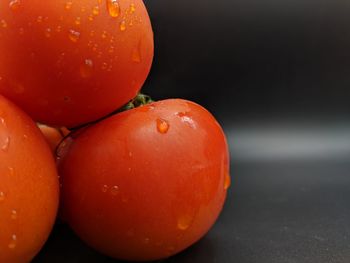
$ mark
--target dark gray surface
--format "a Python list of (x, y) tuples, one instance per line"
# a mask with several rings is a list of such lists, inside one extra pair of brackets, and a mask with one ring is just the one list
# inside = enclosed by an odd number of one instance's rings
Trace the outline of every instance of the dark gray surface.
[[(323, 125), (327, 128), (298, 126), (272, 125), (254, 125), (226, 128), (231, 147), (233, 184), (230, 190), (223, 212), (215, 226), (201, 241), (182, 253), (164, 262), (243, 263), (311, 263), (346, 263), (350, 262), (350, 155), (349, 134), (344, 126), (334, 125)], [(33, 263), (53, 262), (89, 263), (96, 262), (115, 262), (88, 248), (64, 225), (57, 225), (49, 241)]]

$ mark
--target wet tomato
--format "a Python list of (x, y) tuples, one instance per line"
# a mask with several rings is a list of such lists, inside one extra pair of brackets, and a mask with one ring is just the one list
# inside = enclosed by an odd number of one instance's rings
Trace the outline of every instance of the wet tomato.
[(152, 260), (166, 258), (188, 247), (202, 237), (215, 222), (223, 206), (226, 196), (226, 191), (230, 184), (228, 147), (223, 131), (212, 115), (202, 107), (194, 103), (178, 99), (173, 99), (153, 103), (117, 114), (86, 129), (76, 136), (71, 137), (69, 151), (62, 158), (59, 167), (62, 180), (62, 205), (64, 217), (76, 233), (88, 244), (103, 253), (115, 258), (130, 260)]
[(58, 204), (58, 195), (59, 189), (57, 172), (52, 154), (45, 140), (33, 121), (21, 110), (2, 96), (0, 96), (0, 262), (5, 262), (18, 263), (29, 262), (39, 251), (48, 237), (55, 220)]
[(10, 1), (0, 1), (0, 93), (8, 97), (27, 112), (31, 117), (37, 121), (57, 126), (73, 127), (102, 117), (123, 105), (137, 94), (149, 72), (153, 56), (153, 34), (149, 18), (142, 0), (57, 0), (53, 1), (31, 0), (14, 0)]

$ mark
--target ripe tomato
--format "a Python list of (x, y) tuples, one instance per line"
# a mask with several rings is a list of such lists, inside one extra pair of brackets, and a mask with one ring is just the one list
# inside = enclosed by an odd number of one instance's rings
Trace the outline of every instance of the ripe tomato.
[(13, 104), (0, 95), (0, 262), (4, 262), (19, 263), (28, 262), (36, 255), (43, 245), (47, 238), (54, 223), (57, 211), (59, 186), (57, 173), (53, 157), (48, 146), (39, 130), (31, 119), (23, 112)]
[(149, 72), (153, 55), (153, 34), (149, 18), (142, 0), (57, 0), (53, 1), (31, 0), (0, 1), (0, 93), (11, 99), (37, 121), (57, 126), (73, 127), (102, 117), (125, 104), (137, 94)]
[(69, 134), (69, 129), (68, 131), (65, 127), (59, 128), (57, 128), (49, 126), (42, 124), (38, 124), (39, 129), (40, 129), (43, 134), (53, 153), (55, 153), (57, 147), (64, 137)]
[(214, 223), (222, 208), (230, 182), (228, 148), (223, 131), (211, 114), (200, 106), (191, 102), (177, 99), (153, 103), (117, 114), (83, 131), (71, 142), (69, 150), (62, 159), (59, 168), (62, 181), (62, 197), (64, 217), (76, 233), (91, 246), (103, 253), (118, 259), (135, 260), (153, 260), (168, 257), (188, 247), (204, 235)]

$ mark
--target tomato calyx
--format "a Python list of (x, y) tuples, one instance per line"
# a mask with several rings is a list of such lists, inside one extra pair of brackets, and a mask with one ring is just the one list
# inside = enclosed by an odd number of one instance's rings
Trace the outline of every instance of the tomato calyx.
[(142, 106), (144, 106), (153, 102), (155, 101), (150, 97), (151, 96), (140, 93), (137, 96), (124, 106), (117, 112), (121, 112), (132, 109)]

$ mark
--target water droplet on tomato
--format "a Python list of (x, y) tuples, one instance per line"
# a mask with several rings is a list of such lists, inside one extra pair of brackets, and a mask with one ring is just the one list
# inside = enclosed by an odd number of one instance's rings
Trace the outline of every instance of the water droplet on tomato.
[(80, 69), (80, 74), (82, 78), (87, 78), (91, 77), (91, 76), (93, 73), (93, 61), (90, 59), (85, 59), (83, 63), (81, 64)]
[(163, 119), (159, 119), (159, 117), (156, 121), (157, 125), (157, 128), (158, 132), (163, 134), (167, 133), (170, 127), (169, 123), (165, 120)]
[(65, 10), (70, 10), (73, 4), (73, 2), (71, 1), (69, 1), (65, 3)]
[(107, 185), (103, 185), (101, 189), (103, 193), (106, 193), (108, 190), (108, 186)]
[(92, 13), (94, 16), (98, 16), (100, 11), (99, 8), (99, 6), (95, 6), (94, 8), (93, 6)]
[(111, 195), (115, 195), (114, 196), (118, 194), (119, 192), (119, 187), (118, 186), (115, 186), (111, 187), (110, 191)]
[(43, 17), (42, 16), (38, 16), (36, 20), (37, 23), (41, 23), (43, 21)]
[(16, 247), (17, 243), (17, 237), (14, 233), (11, 237), (11, 240), (8, 246), (8, 248), (13, 249)]
[(183, 230), (183, 231), (187, 229), (188, 229), (192, 222), (193, 218), (192, 216), (188, 215), (182, 215), (182, 216), (178, 218), (177, 225), (177, 226), (179, 230)]
[(95, 34), (95, 31), (91, 30), (93, 31), (90, 31), (90, 35), (92, 38)]
[(81, 11), (83, 14), (86, 10), (86, 8), (84, 7), (83, 8), (82, 6)]
[(108, 50), (109, 53), (114, 53), (114, 46), (110, 46)]
[(107, 32), (105, 31), (103, 31), (101, 35), (102, 40), (103, 39), (107, 38)]
[(7, 152), (9, 148), (10, 142), (10, 138), (9, 136), (4, 136), (2, 139), (1, 143), (0, 141), (0, 149), (5, 152)]
[(130, 4), (130, 14), (133, 14), (136, 10), (135, 4), (131, 3), (133, 4)]
[(76, 17), (75, 22), (76, 25), (80, 25), (81, 23), (81, 18), (80, 17)]
[(93, 21), (94, 19), (93, 15), (89, 15), (88, 18), (89, 21)]
[(141, 61), (141, 56), (140, 51), (138, 46), (137, 48), (133, 49), (132, 56), (132, 60), (133, 62), (140, 63)]
[(229, 174), (227, 173), (225, 177), (224, 184), (224, 189), (226, 190), (230, 187), (231, 183), (231, 178)]
[(57, 26), (56, 28), (56, 32), (59, 32), (57, 33), (61, 32), (62, 28), (61, 26)]
[(0, 192), (0, 202), (4, 201), (5, 199), (5, 193), (1, 191)]
[(21, 1), (19, 0), (13, 0), (11, 1), (10, 1), (9, 5), (10, 9), (14, 11), (18, 10), (21, 4)]
[(1, 27), (3, 28), (7, 28), (7, 26), (8, 26), (6, 21), (5, 21), (3, 18), (0, 22)]
[(24, 28), (19, 28), (19, 34), (22, 35), (24, 34)]
[(180, 117), (182, 122), (185, 123), (190, 126), (190, 127), (195, 129), (196, 127), (196, 125), (192, 118), (187, 114), (189, 113), (184, 112), (180, 112), (176, 114), (179, 118)]
[(104, 70), (106, 70), (108, 68), (108, 64), (105, 62), (103, 62), (102, 65), (101, 69)]
[(12, 220), (16, 220), (17, 218), (17, 211), (16, 210), (12, 210), (11, 213), (11, 218)]
[(68, 35), (70, 40), (75, 43), (79, 40), (80, 36), (80, 32), (76, 31), (72, 29), (68, 31), (70, 32), (69, 33)]
[(14, 174), (14, 168), (12, 167), (8, 167), (9, 173), (11, 176)]
[(107, 8), (109, 13), (111, 17), (118, 17), (120, 14), (120, 6), (118, 2), (118, 0), (107, 0)]
[(125, 31), (126, 29), (126, 24), (125, 20), (123, 20), (120, 22), (120, 26), (119, 27), (121, 31)]
[(47, 28), (45, 31), (45, 36), (46, 38), (50, 38), (51, 36), (51, 28)]

